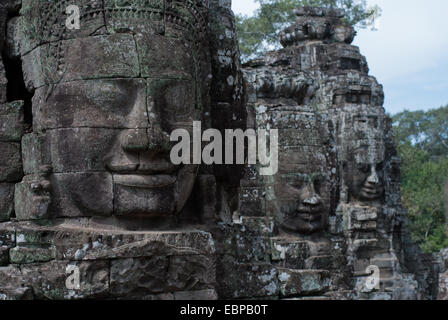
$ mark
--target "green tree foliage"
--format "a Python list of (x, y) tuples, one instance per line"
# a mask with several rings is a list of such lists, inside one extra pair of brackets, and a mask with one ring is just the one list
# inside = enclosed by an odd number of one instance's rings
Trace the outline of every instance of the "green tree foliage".
[(413, 112), (405, 111), (398, 114), (393, 118), (396, 125), (395, 134), (396, 136), (396, 140), (402, 142), (407, 141), (421, 150), (428, 152), (431, 157), (438, 158), (443, 157), (448, 158), (448, 106), (432, 110), (426, 112), (420, 111)]
[(444, 188), (448, 177), (448, 106), (425, 112), (421, 111), (413, 112), (405, 111), (394, 116), (394, 131), (399, 153), (402, 158), (402, 172), (401, 183), (403, 203), (409, 212), (410, 229), (414, 240), (427, 252), (437, 251), (444, 247), (448, 247), (448, 243), (445, 224), (446, 223), (445, 210)]
[(345, 21), (358, 29), (372, 27), (376, 18), (380, 16), (382, 10), (377, 6), (367, 6), (366, 0), (254, 0), (260, 4), (260, 8), (256, 10), (254, 16), (240, 15), (236, 15), (237, 28), (241, 53), (243, 61), (245, 61), (262, 56), (266, 51), (279, 48), (280, 44), (277, 37), (278, 32), (294, 23), (297, 18), (293, 13), (293, 9), (300, 6), (313, 6), (318, 7), (341, 8), (345, 10), (346, 14)]

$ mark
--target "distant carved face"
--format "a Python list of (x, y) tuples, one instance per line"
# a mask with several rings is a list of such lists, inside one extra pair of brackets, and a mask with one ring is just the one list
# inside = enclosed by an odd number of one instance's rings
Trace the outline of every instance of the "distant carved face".
[[(206, 96), (207, 85), (198, 81), (197, 70), (191, 49), (186, 41), (176, 40), (160, 36), (144, 35), (140, 43), (147, 46), (135, 49), (133, 40), (129, 42), (130, 49), (121, 60), (119, 56), (108, 61), (109, 57), (101, 57), (104, 51), (97, 49), (97, 56), (85, 56), (73, 70), (66, 65), (65, 79), (78, 78), (77, 73), (96, 71), (98, 62), (106, 60), (111, 66), (132, 62), (123, 69), (123, 76), (119, 75), (102, 79), (63, 81), (51, 88), (44, 87), (37, 90), (34, 100), (35, 127), (44, 131), (51, 146), (52, 181), (60, 201), (56, 203), (63, 212), (69, 207), (74, 211), (68, 215), (102, 216), (111, 214), (128, 217), (168, 216), (180, 211), (191, 194), (197, 171), (197, 165), (173, 165), (169, 157), (171, 149), (170, 134), (175, 129), (185, 129), (191, 132), (193, 121), (201, 120), (199, 95)], [(100, 37), (89, 41), (104, 42), (110, 48), (124, 46), (126, 34), (118, 37), (114, 36)], [(132, 60), (132, 53), (139, 51), (147, 54)], [(137, 70), (138, 77), (124, 76), (130, 70)], [(90, 40), (78, 39), (77, 43)]]
[(284, 175), (278, 179), (276, 186), (275, 193), (278, 198), (279, 208), (277, 215), (277, 219), (283, 228), (292, 231), (307, 234), (315, 233), (324, 229), (327, 223), (330, 210), (330, 201), (329, 197), (331, 187), (329, 179), (326, 175), (319, 173), (313, 174), (300, 174)]
[(344, 164), (344, 179), (347, 185), (349, 193), (351, 199), (366, 202), (368, 202), (381, 199), (384, 194), (384, 153), (374, 148), (365, 147), (364, 149), (354, 153), (352, 157), (346, 162)]

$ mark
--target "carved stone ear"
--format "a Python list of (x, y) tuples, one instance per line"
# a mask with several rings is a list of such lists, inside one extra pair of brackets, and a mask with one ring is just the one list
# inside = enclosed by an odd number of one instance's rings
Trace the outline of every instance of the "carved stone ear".
[(15, 203), (15, 212), (18, 220), (36, 220), (49, 218), (49, 207), (51, 203), (50, 184), (49, 180), (41, 180), (40, 176), (32, 175), (30, 176), (26, 176), (23, 181), (15, 185), (15, 195), (14, 199)]

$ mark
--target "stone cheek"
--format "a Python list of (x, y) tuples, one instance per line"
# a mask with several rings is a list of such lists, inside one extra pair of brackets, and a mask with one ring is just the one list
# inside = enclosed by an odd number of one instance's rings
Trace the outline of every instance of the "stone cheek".
[[(89, 128), (99, 127), (104, 128), (147, 128), (148, 120), (141, 116), (147, 112), (146, 101), (146, 82), (142, 79), (99, 79), (97, 80), (85, 80), (59, 84), (52, 87), (45, 86), (36, 90), (33, 99), (33, 127), (36, 131), (40, 131), (49, 129), (76, 128), (84, 127)], [(48, 96), (51, 91), (52, 95)]]

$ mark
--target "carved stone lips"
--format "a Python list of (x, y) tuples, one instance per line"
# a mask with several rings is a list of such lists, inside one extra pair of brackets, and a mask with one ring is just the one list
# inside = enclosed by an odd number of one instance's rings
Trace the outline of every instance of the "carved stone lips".
[(297, 216), (301, 219), (305, 221), (319, 221), (321, 218), (322, 217), (320, 213), (316, 212), (317, 213), (302, 212), (298, 212)]
[(361, 192), (365, 194), (367, 196), (372, 197), (379, 196), (381, 194), (381, 190), (380, 188), (364, 187), (361, 190)]
[(156, 175), (121, 174), (113, 175), (115, 185), (116, 184), (130, 187), (139, 188), (160, 188), (169, 186), (173, 184), (177, 181), (177, 176), (173, 175), (162, 175), (164, 174)]

